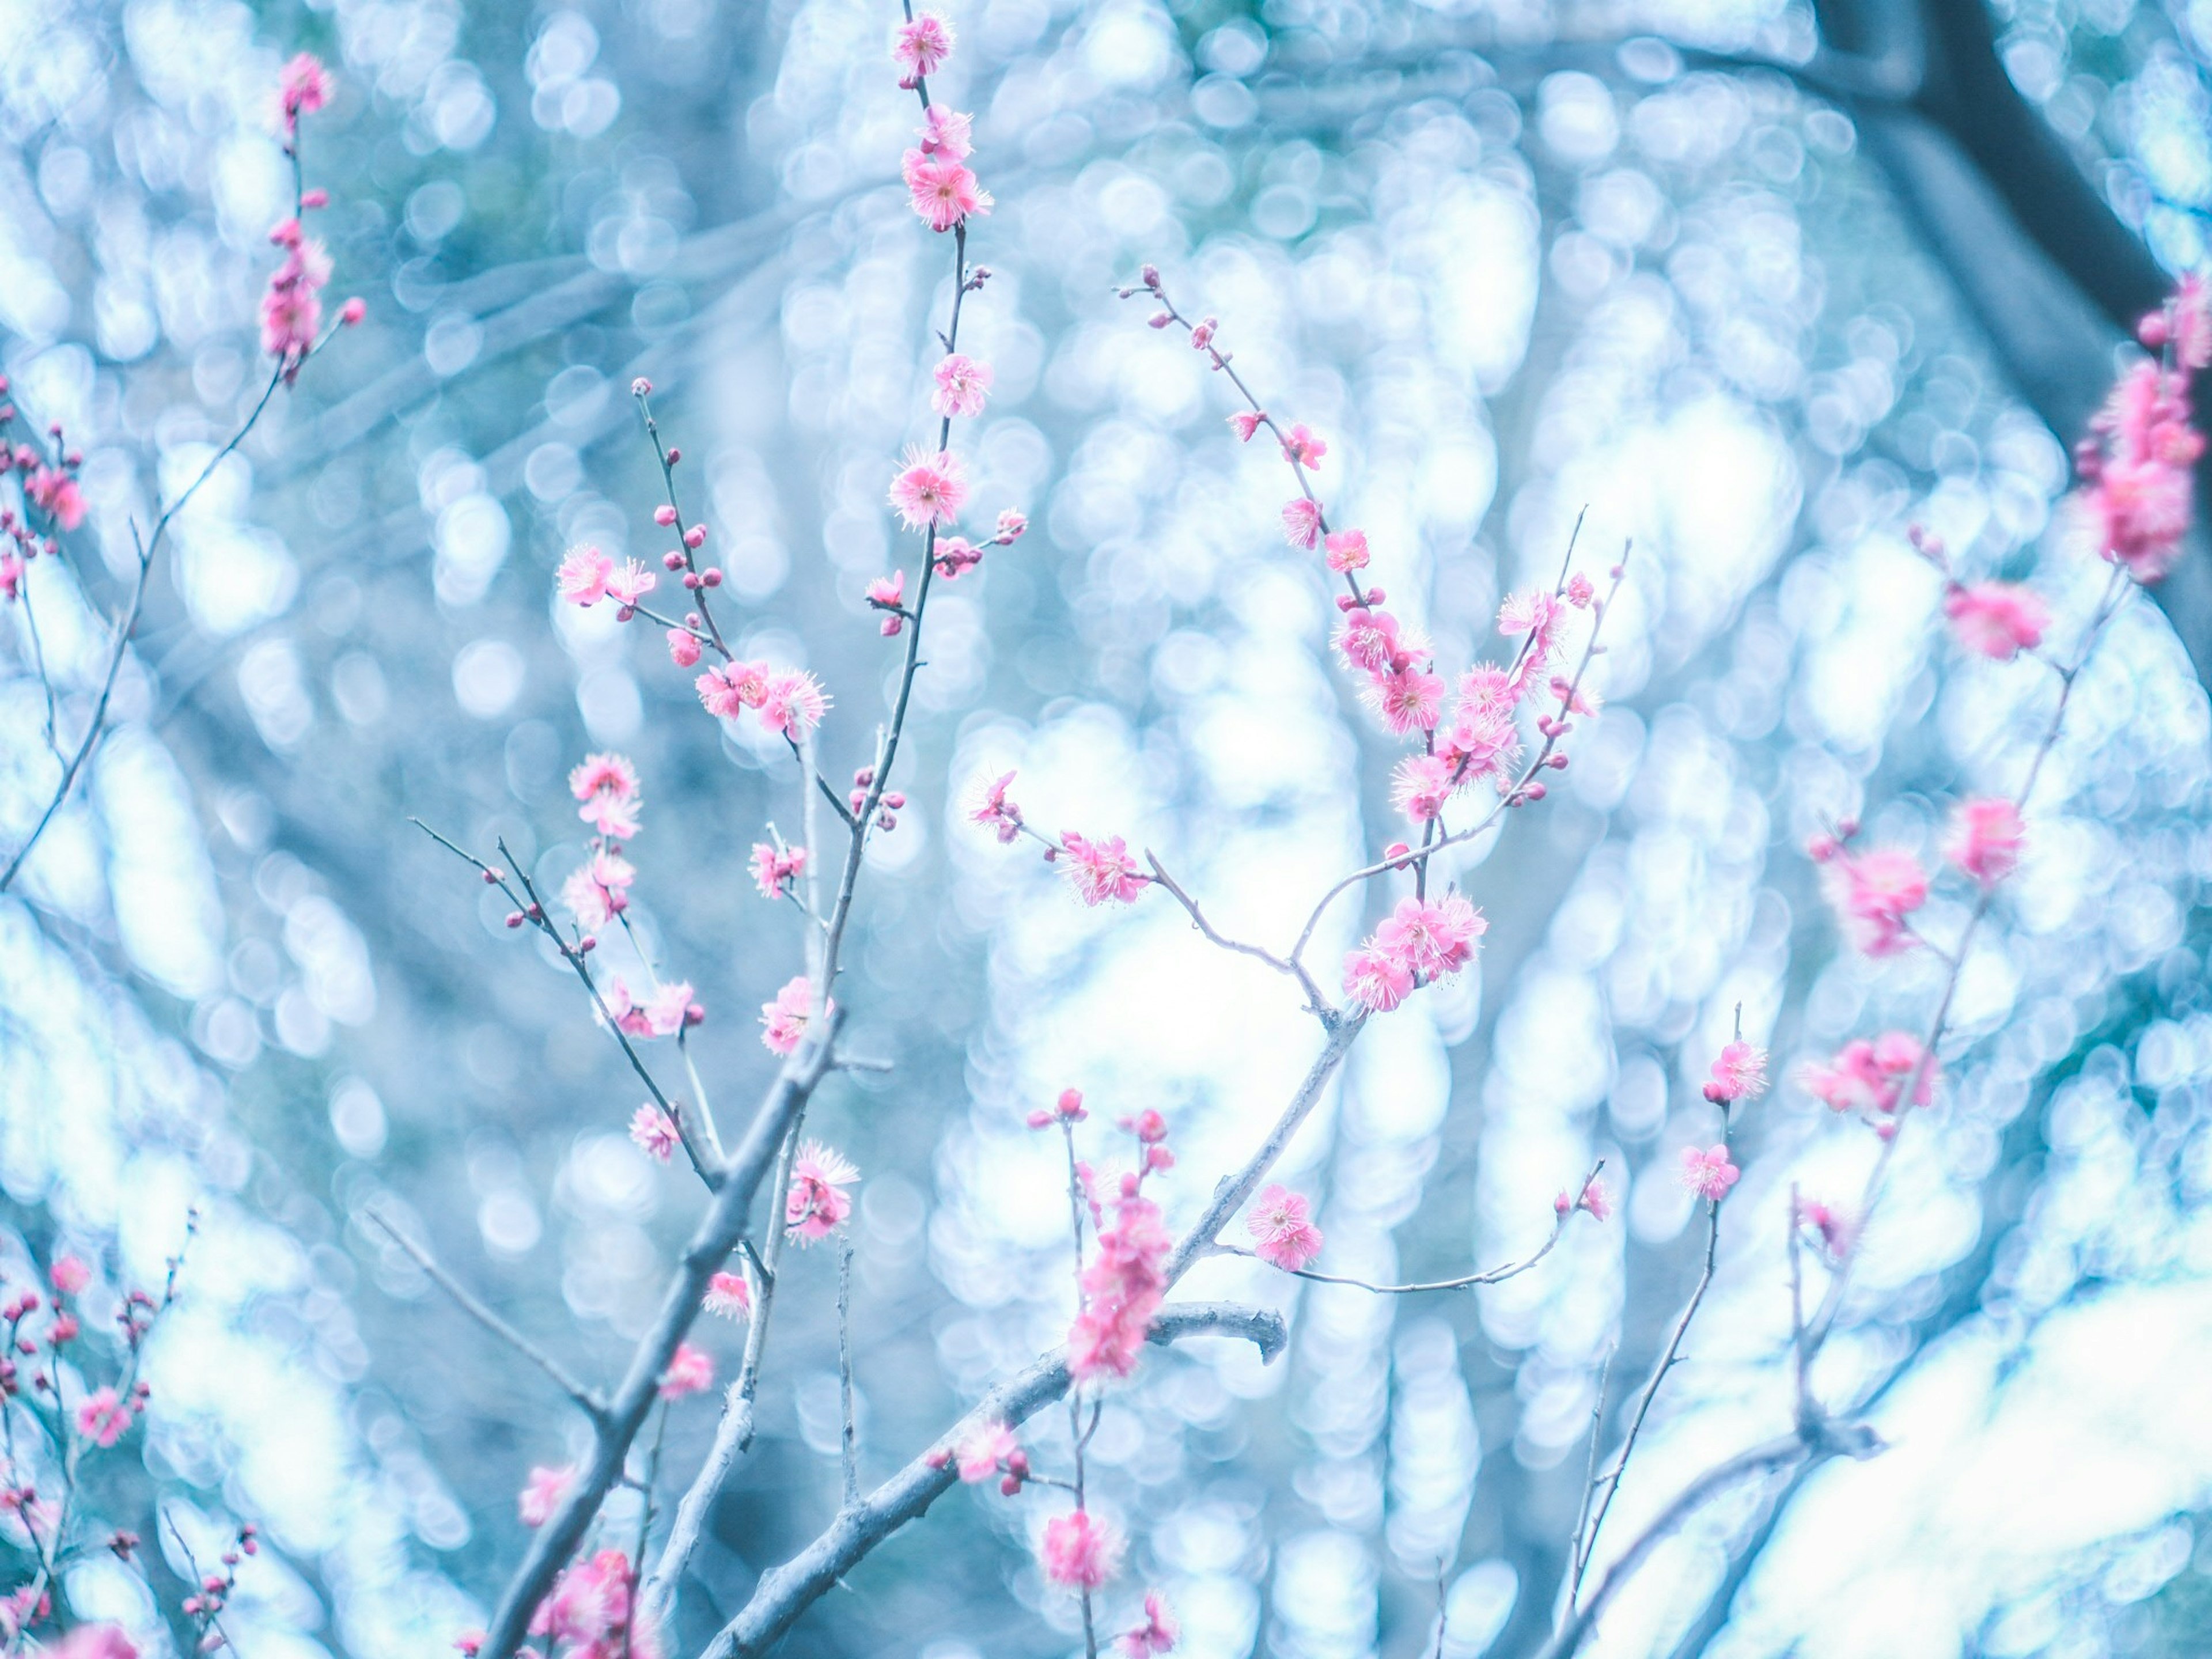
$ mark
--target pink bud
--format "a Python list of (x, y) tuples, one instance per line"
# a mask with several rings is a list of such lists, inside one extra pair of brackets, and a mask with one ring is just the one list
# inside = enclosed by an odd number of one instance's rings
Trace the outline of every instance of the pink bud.
[(654, 509), (653, 520), (656, 525), (664, 527), (673, 526), (677, 522), (678, 514), (674, 507), (664, 504)]
[(1547, 793), (1546, 787), (1540, 782), (1530, 782), (1523, 792), (1525, 798), (1531, 801), (1540, 801), (1545, 798)]
[(1565, 1191), (1561, 1191), (1555, 1198), (1554, 1204), (1555, 1213), (1562, 1218), (1571, 1213), (1574, 1206), (1573, 1200), (1570, 1194)]
[(1405, 857), (1411, 852), (1408, 844), (1403, 842), (1394, 842), (1385, 848), (1384, 856), (1386, 860), (1395, 860)]
[(520, 927), (525, 921), (524, 914), (519, 910), (509, 913), (505, 921), (505, 925), (511, 929)]
[(904, 794), (899, 792), (888, 792), (882, 798), (883, 805), (894, 809), (903, 809), (907, 803)]
[(1169, 313), (1161, 312), (1148, 319), (1148, 325), (1156, 330), (1165, 329), (1174, 319)]
[(631, 394), (635, 397), (641, 398), (649, 395), (653, 389), (650, 380), (645, 377), (640, 376), (633, 380), (630, 389)]
[(1146, 289), (1158, 290), (1161, 282), (1160, 274), (1156, 266), (1147, 264), (1140, 268), (1140, 279)]
[(723, 572), (718, 568), (710, 567), (702, 573), (702, 579), (706, 587), (712, 588), (719, 586), (723, 580)]
[(686, 571), (682, 579), (683, 586), (689, 590), (696, 591), (704, 586), (703, 580), (696, 572)]
[(672, 446), (668, 450), (666, 458), (668, 464), (672, 466), (679, 463), (682, 459), (682, 453), (679, 447)]
[(672, 571), (683, 568), (685, 562), (684, 556), (680, 551), (672, 550), (664, 554), (662, 562), (665, 568)]
[(683, 539), (685, 545), (695, 551), (702, 546), (707, 538), (706, 527), (702, 525), (696, 525), (684, 531)]
[(1378, 586), (1368, 589), (1365, 597), (1365, 604), (1370, 607), (1382, 605), (1388, 596), (1383, 589)]
[(495, 871), (488, 868), (482, 871), (482, 878), (487, 885), (496, 885), (501, 878)]
[(365, 319), (367, 313), (366, 301), (358, 296), (347, 299), (341, 309), (340, 315), (342, 323), (348, 327), (357, 325)]

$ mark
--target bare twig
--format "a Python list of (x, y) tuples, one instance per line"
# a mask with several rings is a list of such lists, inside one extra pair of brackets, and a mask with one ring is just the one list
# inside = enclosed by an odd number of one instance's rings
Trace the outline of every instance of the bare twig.
[(842, 1506), (848, 1510), (857, 1505), (860, 1497), (854, 1381), (851, 1304), (853, 1249), (848, 1231), (840, 1233), (837, 1308), (842, 1420)]
[(392, 1220), (374, 1206), (366, 1207), (362, 1213), (417, 1264), (471, 1317), (538, 1368), (595, 1422), (605, 1417), (605, 1401), (595, 1392), (579, 1382), (555, 1358), (501, 1318), (437, 1261), (427, 1249), (408, 1237)]

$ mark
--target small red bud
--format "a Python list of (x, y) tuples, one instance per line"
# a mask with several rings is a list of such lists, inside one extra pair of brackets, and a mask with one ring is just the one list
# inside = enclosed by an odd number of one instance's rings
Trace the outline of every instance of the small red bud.
[(672, 466), (679, 463), (682, 459), (682, 451), (678, 447), (672, 446), (667, 453), (667, 463)]
[(671, 550), (664, 554), (662, 562), (665, 568), (672, 571), (682, 568), (685, 562), (681, 551)]
[(521, 927), (525, 919), (523, 913), (518, 910), (509, 913), (505, 921), (505, 925), (511, 929)]
[(487, 868), (482, 871), (482, 878), (486, 885), (497, 885), (500, 880), (498, 873), (494, 870)]
[(684, 586), (690, 590), (698, 590), (703, 586), (702, 580), (697, 573), (686, 571), (682, 580)]
[(702, 579), (705, 586), (709, 588), (718, 587), (723, 581), (723, 572), (718, 568), (709, 568), (702, 574)]
[(695, 525), (685, 531), (683, 538), (685, 546), (695, 550), (702, 546), (707, 538), (706, 527), (702, 525)]
[(883, 804), (886, 806), (894, 809), (903, 809), (907, 803), (905, 795), (899, 792), (888, 792), (882, 798)]

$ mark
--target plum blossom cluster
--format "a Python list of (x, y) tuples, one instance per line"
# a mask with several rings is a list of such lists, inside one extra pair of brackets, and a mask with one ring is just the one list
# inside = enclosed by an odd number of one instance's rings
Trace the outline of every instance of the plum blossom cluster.
[[(295, 184), (294, 212), (271, 228), (268, 239), (285, 254), (268, 283), (260, 306), (263, 352), (276, 361), (284, 381), (291, 382), (323, 337), (321, 291), (328, 284), (332, 265), (324, 246), (304, 232), (303, 215), (328, 206), (327, 191), (299, 187), (300, 117), (323, 108), (331, 91), (328, 73), (313, 56), (303, 52), (295, 57), (283, 69), (279, 92), (279, 112), (285, 152), (293, 163)], [(341, 326), (358, 325), (366, 315), (366, 302), (357, 297), (346, 300), (338, 313)]]
[[(548, 1640), (548, 1659), (659, 1659), (664, 1651), (658, 1631), (650, 1621), (635, 1616), (637, 1574), (626, 1552), (605, 1547), (564, 1569), (531, 1621), (530, 1633)], [(460, 1644), (463, 1653), (473, 1659), (477, 1648), (465, 1639)]]
[(243, 1559), (258, 1553), (258, 1528), (251, 1522), (240, 1524), (232, 1542), (224, 1548), (218, 1559), (219, 1571), (211, 1570), (201, 1572), (197, 1588), (180, 1603), (180, 1610), (194, 1625), (202, 1650), (211, 1650), (230, 1645), (221, 1629), (221, 1615), (237, 1590), (239, 1568)]
[(2204, 441), (2192, 426), (2190, 392), (2194, 373), (2212, 365), (2212, 292), (2202, 276), (2185, 275), (2167, 304), (2139, 325), (2138, 339), (2158, 356), (2138, 362), (2124, 373), (2075, 453), (2076, 470), (2084, 485), (2081, 501), (2095, 526), (2101, 556), (2124, 567), (2136, 581), (2156, 581), (2167, 572), (2178, 555), (2192, 515), (2193, 469)]
[(1401, 899), (1373, 934), (1346, 956), (1342, 984), (1348, 997), (1358, 1006), (1376, 1012), (1395, 1008), (1416, 987), (1452, 979), (1474, 959), (1488, 924), (1479, 910), (1458, 893), (1431, 901), (1412, 896)]
[(0, 499), (0, 599), (12, 600), (19, 597), (31, 562), (41, 556), (52, 556), (58, 551), (58, 534), (76, 530), (82, 523), (88, 508), (77, 477), (83, 459), (81, 451), (64, 446), (61, 423), (51, 423), (40, 444), (23, 438), (10, 445), (6, 440), (7, 429), (19, 422), (19, 411), (9, 398), (10, 386), (6, 376), (0, 376), (0, 480), (14, 474), (20, 489), (21, 509)]

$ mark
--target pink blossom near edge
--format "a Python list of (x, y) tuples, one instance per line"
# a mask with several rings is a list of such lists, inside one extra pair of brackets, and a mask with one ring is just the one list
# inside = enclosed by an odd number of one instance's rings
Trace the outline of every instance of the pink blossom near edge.
[(1124, 1546), (1118, 1532), (1083, 1509), (1054, 1517), (1045, 1528), (1038, 1555), (1047, 1579), (1055, 1585), (1081, 1592), (1098, 1590), (1111, 1579), (1118, 1569)]
[(46, 1650), (46, 1659), (140, 1659), (139, 1652), (119, 1626), (106, 1622), (77, 1626), (63, 1637), (58, 1644)]
[(1946, 855), (1955, 866), (1985, 889), (1996, 885), (2017, 868), (2025, 842), (2025, 828), (2017, 808), (2011, 800), (2001, 798), (1973, 798), (1961, 801), (1955, 809), (1945, 848)]
[(1309, 550), (1316, 547), (1322, 531), (1323, 510), (1322, 503), (1302, 495), (1286, 503), (1281, 510), (1281, 518), (1285, 540), (1291, 547)]
[(1682, 1149), (1683, 1182), (1694, 1194), (1709, 1201), (1717, 1202), (1724, 1198), (1740, 1177), (1741, 1171), (1730, 1159), (1725, 1144), (1717, 1144), (1706, 1150), (1692, 1146)]
[(753, 1304), (750, 1282), (740, 1273), (720, 1271), (712, 1275), (702, 1299), (702, 1310), (718, 1316), (732, 1319), (750, 1315)]
[(798, 1048), (813, 1011), (813, 991), (810, 980), (802, 974), (787, 981), (773, 1000), (762, 1006), (763, 1044), (779, 1055), (788, 1055)]
[(1263, 1261), (1286, 1272), (1299, 1272), (1322, 1251), (1324, 1241), (1321, 1230), (1311, 1222), (1310, 1201), (1304, 1195), (1272, 1183), (1260, 1194), (1247, 1222), (1247, 1230), (1255, 1243), (1255, 1253)]
[(827, 1237), (847, 1220), (851, 1213), (852, 1200), (844, 1188), (860, 1179), (860, 1171), (843, 1154), (817, 1140), (803, 1142), (793, 1161), (791, 1184), (787, 1194), (785, 1219), (790, 1236), (808, 1245)]
[(649, 1103), (640, 1106), (631, 1118), (629, 1132), (631, 1141), (654, 1160), (666, 1164), (681, 1142), (678, 1127), (672, 1118), (659, 1107)]
[(1869, 956), (1879, 957), (1900, 954), (1915, 943), (1906, 919), (1926, 901), (1928, 875), (1913, 855), (1896, 848), (1875, 848), (1863, 853), (1838, 852), (1823, 866), (1823, 884), (1832, 903), (1844, 921), (1856, 946)]
[(1725, 1044), (1711, 1066), (1710, 1078), (1703, 1091), (1705, 1100), (1716, 1104), (1727, 1104), (1759, 1097), (1767, 1087), (1767, 1052), (1740, 1039)]
[(535, 1467), (518, 1498), (518, 1514), (523, 1524), (532, 1528), (541, 1527), (550, 1519), (573, 1488), (578, 1471), (573, 1464), (556, 1468)]
[(958, 352), (944, 356), (933, 371), (935, 388), (931, 399), (933, 410), (944, 417), (973, 417), (982, 414), (994, 376), (991, 367)]
[(2049, 609), (2039, 594), (2023, 585), (1997, 581), (1988, 581), (1950, 589), (1943, 605), (1956, 636), (1965, 647), (1996, 661), (2010, 661), (2020, 651), (2038, 647), (2051, 623)]
[(917, 449), (909, 450), (890, 486), (888, 498), (907, 527), (915, 531), (955, 523), (969, 490), (958, 458), (947, 452), (932, 452)]
[(891, 54), (901, 72), (902, 85), (908, 86), (936, 72), (950, 57), (955, 46), (955, 33), (951, 23), (939, 14), (925, 11), (898, 25), (893, 32)]
[(679, 1343), (659, 1385), (659, 1395), (665, 1401), (706, 1390), (714, 1383), (714, 1366), (711, 1355), (688, 1342)]
[(103, 1386), (85, 1399), (78, 1407), (75, 1419), (79, 1433), (104, 1449), (112, 1447), (129, 1426), (133, 1413), (129, 1405), (120, 1399), (112, 1387)]
[(1123, 1633), (1118, 1641), (1124, 1659), (1152, 1659), (1174, 1650), (1181, 1638), (1181, 1627), (1163, 1595), (1156, 1589), (1147, 1590), (1143, 1601), (1143, 1620)]
[(1093, 841), (1071, 830), (1062, 834), (1060, 854), (1055, 863), (1085, 906), (1095, 907), (1109, 902), (1133, 903), (1148, 884), (1151, 878), (1139, 874), (1121, 836), (1109, 836)]

